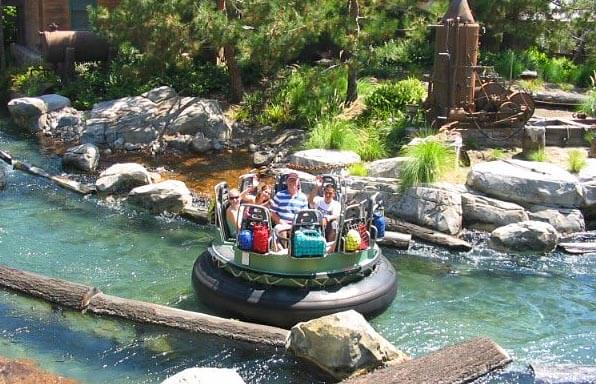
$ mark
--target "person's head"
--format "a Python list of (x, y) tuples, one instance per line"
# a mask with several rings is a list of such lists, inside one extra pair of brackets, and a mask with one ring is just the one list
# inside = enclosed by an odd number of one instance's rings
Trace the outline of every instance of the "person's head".
[(332, 184), (328, 184), (324, 187), (323, 191), (324, 201), (329, 204), (335, 197), (336, 192), (334, 187)]
[(258, 203), (266, 203), (271, 197), (272, 189), (270, 185), (262, 183), (257, 188), (256, 200), (254, 200)]
[(293, 195), (298, 192), (299, 186), (299, 178), (297, 173), (293, 172), (288, 174), (287, 179), (288, 192)]
[(233, 188), (229, 190), (228, 197), (230, 204), (230, 206), (236, 206), (240, 205), (240, 193), (238, 189), (234, 188)]

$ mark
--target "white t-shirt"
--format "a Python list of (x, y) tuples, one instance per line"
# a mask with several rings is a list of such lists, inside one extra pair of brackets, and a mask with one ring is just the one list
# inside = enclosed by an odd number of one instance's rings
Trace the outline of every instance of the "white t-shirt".
[(330, 204), (326, 203), (323, 197), (319, 196), (315, 196), (314, 201), (314, 208), (318, 210), (323, 216), (325, 218), (329, 216), (333, 216), (337, 219), (341, 212), (341, 205), (337, 200), (332, 200)]

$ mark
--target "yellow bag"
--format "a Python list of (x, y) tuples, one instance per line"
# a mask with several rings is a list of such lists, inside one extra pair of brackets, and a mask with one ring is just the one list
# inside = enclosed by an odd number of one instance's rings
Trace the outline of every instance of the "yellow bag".
[(345, 250), (349, 252), (352, 252), (358, 250), (360, 245), (361, 239), (360, 235), (358, 231), (354, 229), (353, 229), (349, 231), (348, 232), (345, 238)]

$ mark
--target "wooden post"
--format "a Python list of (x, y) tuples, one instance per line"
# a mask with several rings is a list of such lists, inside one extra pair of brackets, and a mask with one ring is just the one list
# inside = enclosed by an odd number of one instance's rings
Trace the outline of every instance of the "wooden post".
[(75, 66), (74, 68), (75, 61), (75, 47), (65, 47), (65, 55), (63, 67), (63, 80), (67, 85), (74, 77)]
[(527, 158), (532, 153), (539, 151), (544, 150), (546, 141), (545, 131), (546, 133), (545, 127), (535, 126), (526, 126), (523, 131), (522, 144), (522, 152), (524, 157)]

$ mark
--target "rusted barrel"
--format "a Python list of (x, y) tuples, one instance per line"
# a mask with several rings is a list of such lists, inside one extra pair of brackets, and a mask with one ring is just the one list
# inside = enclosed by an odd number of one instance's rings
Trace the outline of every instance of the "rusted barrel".
[(107, 42), (91, 32), (87, 31), (45, 31), (40, 33), (42, 57), (48, 62), (54, 63), (64, 62), (65, 58), (66, 47), (72, 47), (75, 51), (75, 61), (102, 61), (108, 59), (109, 50), (109, 46)]

